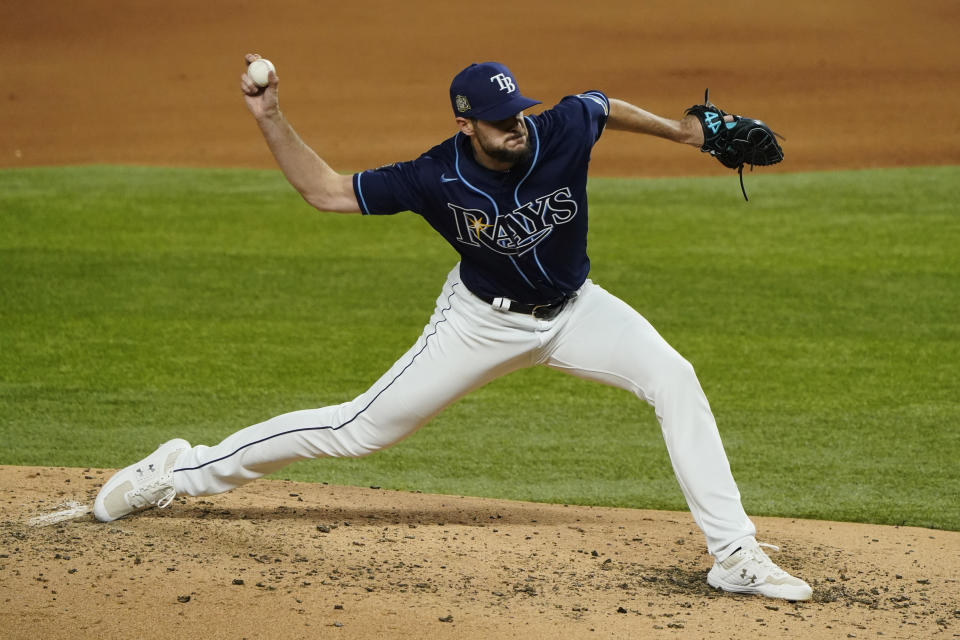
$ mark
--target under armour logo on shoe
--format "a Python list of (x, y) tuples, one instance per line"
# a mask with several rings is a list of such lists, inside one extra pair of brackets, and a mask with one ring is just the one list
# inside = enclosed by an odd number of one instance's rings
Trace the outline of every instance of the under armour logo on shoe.
[(149, 464), (148, 467), (151, 472), (155, 472), (155, 469), (154, 464)]
[[(745, 568), (744, 568), (741, 573), (740, 578), (746, 581), (747, 577), (747, 572)], [(750, 576), (749, 581), (751, 584), (756, 582), (757, 578), (757, 575), (754, 575)]]

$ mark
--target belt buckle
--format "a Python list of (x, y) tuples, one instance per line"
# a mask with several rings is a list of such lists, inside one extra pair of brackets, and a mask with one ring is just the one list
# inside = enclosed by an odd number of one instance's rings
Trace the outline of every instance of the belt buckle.
[[(578, 297), (578, 292), (572, 292), (557, 302), (534, 306), (530, 313), (536, 318), (541, 319), (551, 319), (557, 316), (565, 307), (569, 303)], [(544, 311), (542, 315), (539, 313), (542, 308)]]
[(532, 316), (538, 319), (544, 319), (548, 320), (556, 317), (566, 304), (566, 300), (561, 300), (560, 302), (548, 304), (535, 305), (531, 311)]

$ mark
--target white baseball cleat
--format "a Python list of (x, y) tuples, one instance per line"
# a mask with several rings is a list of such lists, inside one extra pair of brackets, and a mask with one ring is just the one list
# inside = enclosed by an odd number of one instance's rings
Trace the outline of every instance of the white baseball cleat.
[(812, 589), (806, 582), (789, 574), (778, 567), (766, 554), (761, 547), (767, 547), (779, 551), (779, 548), (773, 545), (757, 543), (755, 539), (751, 538), (736, 551), (723, 561), (717, 560), (707, 576), (707, 582), (713, 587), (736, 593), (758, 594), (771, 598), (777, 598), (794, 601), (801, 601), (811, 599)]
[(186, 440), (174, 439), (163, 444), (154, 452), (144, 459), (117, 472), (103, 486), (95, 499), (94, 514), (97, 519), (103, 522), (108, 522), (127, 515), (135, 511), (153, 506), (161, 508), (167, 507), (176, 495), (173, 483), (173, 471), (177, 458), (192, 446)]

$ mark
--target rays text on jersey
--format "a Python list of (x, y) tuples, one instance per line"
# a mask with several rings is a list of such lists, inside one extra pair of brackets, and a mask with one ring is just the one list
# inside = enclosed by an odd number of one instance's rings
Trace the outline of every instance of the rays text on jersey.
[(555, 226), (568, 222), (576, 216), (578, 208), (569, 187), (563, 187), (549, 194), (541, 196), (505, 214), (491, 216), (485, 210), (467, 208), (448, 202), (448, 206), (454, 215), (457, 231), (457, 240), (467, 245), (486, 248), (501, 254), (514, 256), (521, 255), (534, 248), (552, 232)]

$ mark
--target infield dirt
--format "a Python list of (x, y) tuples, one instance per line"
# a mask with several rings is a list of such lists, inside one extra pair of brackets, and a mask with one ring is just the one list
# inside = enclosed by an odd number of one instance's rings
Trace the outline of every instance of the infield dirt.
[(103, 525), (87, 515), (62, 523), (30, 525), (32, 519), (60, 511), (69, 503), (90, 504), (109, 471), (92, 469), (0, 467), (0, 623), (6, 638), (148, 637), (261, 638), (550, 638), (561, 637), (644, 638), (831, 638), (870, 637), (913, 638), (957, 637), (960, 620), (957, 599), (960, 532), (757, 517), (760, 539), (775, 541), (783, 550), (773, 556), (783, 567), (806, 578), (815, 589), (812, 602), (792, 603), (715, 592), (705, 582), (710, 563), (701, 536), (688, 513), (550, 505), (264, 480), (212, 499), (177, 499), (173, 506)]
[[(671, 117), (700, 100), (707, 85), (715, 102), (726, 110), (761, 117), (785, 135), (786, 162), (761, 172), (821, 170), (960, 163), (960, 44), (960, 4), (953, 1), (793, 3), (656, 1), (490, 3), (470, 8), (425, 0), (331, 5), (307, 1), (269, 3), (173, 0), (156, 4), (79, 0), (67, 11), (57, 3), (9, 0), (0, 5), (0, 40), (5, 62), (0, 100), (0, 168), (94, 163), (275, 168), (241, 101), (238, 88), (244, 52), (257, 50), (278, 64), (283, 108), (302, 136), (343, 173), (411, 158), (453, 132), (446, 89), (453, 74), (469, 62), (496, 58), (511, 66), (525, 92), (550, 104), (566, 94), (596, 88)], [(710, 561), (689, 514), (537, 504), (267, 481), (209, 499), (178, 500), (174, 506), (102, 526), (87, 515), (57, 524), (30, 524), (75, 502), (89, 505), (109, 470), (0, 467), (0, 636), (7, 638), (145, 637), (264, 638), (495, 638), (499, 637), (698, 638), (960, 638), (960, 533), (756, 517), (761, 538), (784, 548), (774, 559), (815, 586), (812, 602), (795, 604), (716, 593), (704, 583)], [(594, 151), (593, 176), (731, 175), (731, 197), (739, 197), (734, 175), (698, 153), (665, 142), (609, 132)]]

